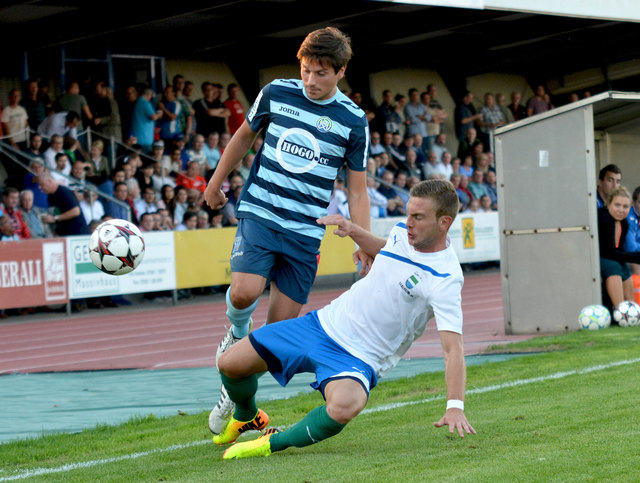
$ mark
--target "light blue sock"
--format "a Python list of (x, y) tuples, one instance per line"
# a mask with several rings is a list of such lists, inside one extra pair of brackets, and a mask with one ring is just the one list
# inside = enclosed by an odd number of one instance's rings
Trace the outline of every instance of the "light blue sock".
[(240, 338), (245, 337), (249, 332), (249, 321), (251, 316), (258, 304), (258, 299), (250, 306), (243, 309), (238, 309), (233, 306), (230, 299), (230, 287), (226, 293), (227, 310), (226, 314), (232, 325), (232, 331), (235, 337)]

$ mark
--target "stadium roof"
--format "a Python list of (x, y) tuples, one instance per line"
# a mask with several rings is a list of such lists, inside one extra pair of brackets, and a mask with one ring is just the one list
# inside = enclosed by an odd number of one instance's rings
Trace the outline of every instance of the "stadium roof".
[(0, 36), (4, 54), (20, 59), (26, 51), (32, 56), (55, 51), (61, 46), (89, 55), (109, 47), (112, 53), (155, 55), (163, 57), (219, 61), (247, 74), (261, 68), (294, 62), (296, 49), (307, 32), (329, 24), (341, 28), (352, 37), (356, 55), (350, 69), (351, 76), (394, 68), (419, 68), (434, 69), (454, 79), (487, 72), (511, 72), (523, 75), (532, 83), (560, 77), (564, 74), (607, 65), (640, 57), (640, 25), (632, 22), (569, 17), (506, 11), (441, 7), (370, 0), (327, 0), (320, 2), (297, 0), (252, 0), (156, 2), (140, 1), (98, 3), (79, 0), (45, 0), (15, 1), (7, 0), (0, 9)]

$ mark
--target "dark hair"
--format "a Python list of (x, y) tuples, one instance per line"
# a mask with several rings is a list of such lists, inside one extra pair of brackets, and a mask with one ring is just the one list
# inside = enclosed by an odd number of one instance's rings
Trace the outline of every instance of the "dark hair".
[(637, 201), (640, 196), (640, 186), (639, 186), (633, 191), (632, 198), (632, 199), (634, 202)]
[(66, 116), (66, 121), (70, 122), (70, 123), (74, 121), (80, 117), (78, 113), (75, 111), (69, 111)]
[(334, 27), (328, 27), (316, 30), (308, 34), (298, 50), (297, 57), (300, 62), (304, 59), (315, 61), (322, 64), (326, 63), (332, 66), (336, 73), (342, 68), (346, 66), (353, 55), (350, 38), (338, 29)]
[(54, 158), (56, 162), (59, 158), (64, 157), (68, 157), (68, 154), (65, 152), (59, 152), (61, 153), (57, 153)]
[(606, 173), (611, 172), (615, 174), (621, 174), (621, 170), (617, 165), (613, 164), (608, 164), (600, 170), (599, 175), (599, 180), (604, 180)]

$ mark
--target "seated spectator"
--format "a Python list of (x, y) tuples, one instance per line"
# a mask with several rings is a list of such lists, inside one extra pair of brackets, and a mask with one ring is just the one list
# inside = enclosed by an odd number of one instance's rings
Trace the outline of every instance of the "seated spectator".
[(142, 193), (148, 186), (155, 190), (154, 185), (153, 176), (155, 172), (155, 166), (157, 162), (147, 158), (145, 158), (142, 165), (136, 172), (134, 176), (138, 182), (139, 187)]
[(105, 214), (104, 205), (99, 201), (97, 192), (90, 190), (85, 190), (84, 195), (79, 202), (79, 204), (86, 222), (89, 224), (95, 220), (100, 220)]
[(370, 152), (369, 152), (370, 156), (375, 156), (385, 151), (384, 147), (381, 143), (381, 137), (380, 132), (374, 131), (371, 133)]
[(176, 185), (175, 179), (164, 167), (162, 162), (156, 161), (153, 165), (153, 173), (151, 177), (152, 181), (153, 187), (157, 194), (161, 195), (162, 189), (164, 186), (175, 187)]
[(392, 136), (392, 142), (387, 151), (390, 155), (389, 164), (388, 168), (392, 168), (395, 173), (400, 167), (404, 166), (406, 159), (401, 146), (403, 145), (403, 140), (402, 136), (398, 133), (394, 133)]
[(390, 169), (395, 171), (395, 168), (390, 164), (391, 160), (390, 155), (386, 152), (385, 152), (375, 157), (376, 166), (375, 173), (375, 177), (380, 177), (386, 170)]
[(85, 178), (86, 174), (85, 168), (86, 164), (82, 161), (75, 161), (72, 165), (70, 176), (71, 177), (67, 180), (67, 184), (70, 189), (75, 192), (78, 191), (84, 191), (86, 186), (86, 182)]
[(121, 181), (115, 183), (113, 191), (113, 197), (122, 203), (119, 204), (112, 200), (107, 201), (105, 208), (105, 214), (117, 219), (123, 219), (127, 220), (130, 219), (129, 215), (129, 211), (126, 206), (121, 205), (126, 202), (128, 194), (128, 189), (126, 183)]
[(467, 178), (471, 178), (473, 174), (474, 170), (473, 163), (473, 158), (471, 154), (464, 156), (462, 163), (460, 167), (460, 174), (467, 176)]
[(474, 172), (477, 171), (484, 173), (492, 169), (491, 164), (491, 158), (488, 153), (481, 153), (475, 160)]
[(239, 175), (232, 175), (229, 179), (229, 188), (226, 194), (228, 201), (222, 209), (223, 217), (223, 226), (235, 226), (238, 224), (238, 220), (235, 216), (235, 207), (242, 191), (244, 184), (244, 182)]
[(334, 182), (334, 187), (328, 207), (328, 214), (340, 214), (346, 218), (350, 219), (347, 194), (344, 179), (339, 175)]
[(472, 199), (467, 207), (463, 212), (464, 213), (480, 213), (480, 203), (478, 199)]
[(513, 114), (506, 104), (506, 99), (505, 95), (501, 93), (496, 93), (496, 104), (501, 111), (506, 125), (515, 121)]
[(442, 163), (442, 162), (437, 159), (437, 155), (434, 151), (430, 151), (428, 155), (427, 162), (423, 166), (423, 172), (426, 179), (430, 179), (435, 175), (442, 176), (446, 176), (446, 169)]
[(461, 174), (460, 170), (461, 162), (460, 158), (456, 157), (454, 158), (453, 158), (451, 162), (453, 173), (457, 174)]
[(180, 231), (193, 230), (197, 229), (197, 213), (193, 212), (185, 212), (182, 222), (175, 227), (175, 231)]
[(11, 241), (19, 241), (20, 237), (14, 232), (14, 228), (11, 219), (5, 215), (0, 215), (0, 242)]
[(141, 199), (135, 202), (135, 207), (136, 211), (140, 214), (145, 213), (155, 213), (158, 209), (158, 205), (156, 201), (156, 192), (152, 186), (146, 186), (142, 192)]
[(42, 220), (44, 223), (55, 224), (54, 233), (59, 236), (90, 234), (88, 226), (83, 216), (76, 197), (70, 189), (57, 183), (51, 175), (45, 173), (37, 179), (43, 192), (47, 193), (50, 207), (54, 209), (58, 214), (54, 215), (49, 214), (43, 215)]
[(139, 227), (142, 232), (149, 232), (154, 231), (155, 223), (154, 217), (153, 213), (141, 212), (140, 218)]
[(452, 157), (450, 152), (444, 151), (440, 160), (442, 173), (447, 181), (451, 176), (454, 170), (452, 164)]
[(207, 164), (209, 170), (215, 170), (220, 159), (221, 153), (219, 147), (219, 141), (220, 137), (218, 132), (211, 132), (206, 138), (205, 144), (203, 147), (203, 151), (205, 155)]
[(20, 192), (20, 205), (19, 209), (23, 219), (30, 233), (32, 238), (47, 238), (52, 236), (52, 232), (50, 230), (48, 225), (42, 223), (41, 216), (46, 213), (46, 210), (34, 205), (34, 192), (28, 189), (26, 189)]
[(43, 154), (45, 167), (51, 171), (56, 169), (56, 163), (55, 159), (56, 155), (63, 152), (63, 136), (56, 135), (51, 138), (49, 146)]
[[(640, 186), (633, 191), (630, 210), (627, 219), (628, 225), (629, 227), (625, 241), (627, 251), (634, 252), (640, 252)], [(634, 274), (640, 274), (640, 264), (631, 263), (630, 265), (631, 269)]]
[(31, 135), (31, 138), (29, 143), (29, 147), (26, 152), (28, 154), (33, 158), (38, 159), (44, 162), (44, 156), (42, 151), (43, 143), (43, 138), (38, 134), (36, 133)]
[(471, 180), (468, 187), (472, 194), (474, 198), (479, 200), (483, 195), (488, 195), (487, 187), (484, 183), (484, 174), (482, 171), (476, 170), (472, 176)]
[(611, 192), (606, 206), (598, 209), (598, 229), (601, 277), (604, 282), (605, 288), (613, 307), (616, 308), (623, 300), (634, 301), (634, 288), (629, 263), (640, 263), (640, 253), (627, 251), (626, 242), (626, 236), (629, 228), (627, 218), (631, 205), (631, 196), (625, 187), (620, 186)]
[(127, 188), (127, 197), (125, 201), (128, 204), (132, 211), (132, 217), (131, 222), (137, 225), (139, 221), (137, 217), (138, 213), (135, 207), (136, 202), (141, 199), (141, 193), (138, 181), (134, 178), (130, 178), (125, 181)]
[(487, 189), (488, 195), (491, 200), (491, 206), (493, 210), (497, 210), (498, 199), (497, 194), (497, 189), (496, 174), (494, 170), (490, 170), (485, 173), (484, 178), (484, 182)]
[(188, 206), (187, 200), (188, 196), (187, 190), (184, 186), (178, 185), (175, 189), (175, 194), (170, 204), (169, 209), (171, 213), (172, 219), (172, 224), (176, 226), (183, 222), (182, 221), (185, 213), (186, 213)]
[(238, 169), (238, 173), (243, 179), (245, 183), (249, 176), (252, 165), (255, 158), (255, 154), (247, 153), (243, 158), (241, 167)]
[(442, 155), (446, 152), (448, 152), (448, 148), (446, 144), (447, 142), (446, 135), (445, 133), (441, 133), (436, 136), (435, 141), (431, 150), (436, 152), (438, 160), (442, 160)]
[(206, 189), (207, 183), (203, 176), (200, 175), (200, 164), (196, 161), (190, 161), (185, 172), (178, 175), (176, 181), (176, 185), (183, 186), (188, 189), (196, 189), (203, 193)]
[(101, 184), (108, 178), (110, 171), (108, 160), (103, 154), (104, 150), (104, 143), (100, 140), (95, 140), (91, 145), (89, 155), (86, 161), (86, 176), (91, 182), (97, 185)]
[(398, 197), (402, 199), (405, 209), (407, 203), (409, 199), (409, 195), (407, 185), (406, 187), (407, 181), (407, 176), (405, 172), (401, 171), (396, 173), (393, 186), (392, 186)]
[(407, 152), (406, 159), (406, 163), (403, 170), (409, 178), (413, 176), (418, 178), (419, 180), (423, 180), (423, 172), (422, 168), (418, 165), (417, 158), (417, 154), (415, 150), (410, 150), (412, 151)]
[(421, 165), (428, 161), (427, 160), (428, 155), (426, 150), (423, 148), (424, 142), (423, 136), (419, 133), (415, 133), (413, 136), (414, 141), (413, 146), (415, 151), (417, 155), (416, 164)]
[(171, 213), (169, 209), (160, 208), (157, 213), (160, 215), (160, 226), (159, 230), (166, 231), (171, 231), (174, 227), (171, 216)]
[(160, 199), (157, 201), (158, 209), (168, 209), (171, 204), (173, 197), (174, 199), (175, 193), (174, 186), (169, 184), (165, 184), (167, 185), (163, 185), (160, 191)]
[(464, 206), (468, 207), (471, 202), (474, 198), (471, 192), (468, 187), (469, 183), (469, 179), (465, 174), (460, 176), (459, 184), (456, 188), (459, 198)]
[(208, 212), (204, 210), (200, 210), (197, 214), (197, 229), (206, 229), (210, 228), (209, 216)]
[(381, 218), (387, 216), (388, 199), (378, 191), (379, 183), (372, 177), (367, 177), (367, 190), (370, 202), (370, 210), (371, 218)]
[(205, 138), (200, 134), (198, 134), (194, 137), (191, 149), (187, 149), (187, 154), (189, 158), (189, 161), (196, 161), (199, 163), (201, 172), (204, 173), (207, 167), (208, 167), (206, 154), (204, 150), (205, 142)]
[(387, 216), (400, 216), (406, 214), (405, 204), (401, 197), (399, 197), (396, 191), (393, 187), (394, 173), (386, 170), (382, 177), (382, 181), (377, 190), (388, 200), (387, 207)]
[(210, 228), (223, 228), (223, 215), (221, 211), (219, 210), (214, 210), (211, 212), (210, 221)]
[(4, 216), (7, 216), (13, 227), (13, 233), (20, 239), (27, 239), (31, 238), (31, 234), (19, 208), (19, 191), (13, 187), (6, 187), (2, 194), (2, 205), (0, 208)]
[[(120, 168), (115, 168), (111, 173), (108, 179), (98, 186), (99, 192), (105, 194), (109, 195), (113, 195), (116, 182), (124, 182), (126, 178), (124, 169)], [(106, 204), (106, 199), (102, 201)]]
[(491, 199), (488, 195), (484, 195), (479, 199), (480, 211), (483, 212), (488, 213), (493, 211), (491, 200)]

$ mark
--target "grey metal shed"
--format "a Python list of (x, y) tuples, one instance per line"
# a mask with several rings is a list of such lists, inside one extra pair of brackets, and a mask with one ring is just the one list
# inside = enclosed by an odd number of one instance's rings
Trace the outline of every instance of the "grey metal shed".
[(583, 306), (602, 302), (597, 226), (596, 190), (598, 173), (601, 167), (613, 162), (622, 169), (622, 183), (631, 191), (640, 184), (638, 161), (640, 150), (640, 93), (617, 92), (609, 91), (497, 129), (494, 136), (501, 238), (501, 270), (506, 334), (528, 334), (542, 332), (560, 332), (578, 329), (577, 315)]

